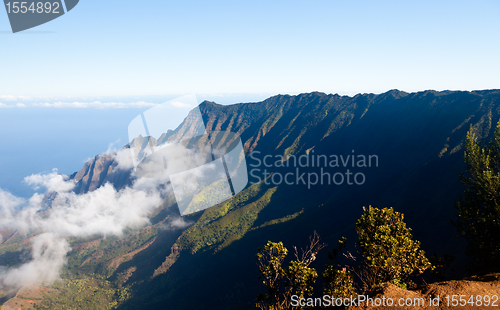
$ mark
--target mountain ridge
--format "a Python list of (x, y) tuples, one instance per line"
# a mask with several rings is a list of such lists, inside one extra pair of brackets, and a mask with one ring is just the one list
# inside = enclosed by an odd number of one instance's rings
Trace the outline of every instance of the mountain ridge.
[[(293, 101), (289, 103), (299, 102), (305, 98), (316, 96), (324, 99), (326, 97), (334, 100), (343, 100), (352, 101), (361, 99), (365, 99), (369, 106), (375, 98), (387, 100), (389, 96), (396, 100), (409, 96), (426, 96), (430, 95), (441, 96), (452, 94), (492, 94), (499, 93), (500, 90), (487, 90), (467, 92), (468, 91), (445, 91), (439, 92), (431, 90), (413, 93), (409, 93), (394, 89), (378, 95), (372, 94), (358, 94), (354, 96), (341, 96), (337, 94), (327, 94), (319, 92), (300, 94), (295, 96), (285, 95), (277, 95), (269, 98), (261, 102), (247, 103), (243, 103), (228, 105), (220, 105), (214, 102), (204, 101), (199, 105), (207, 124), (207, 129), (212, 130), (232, 130), (235, 121), (240, 122), (235, 125), (241, 127), (236, 132), (239, 134), (248, 129), (254, 129), (243, 122), (240, 115), (238, 121), (233, 118), (229, 119), (227, 115), (214, 117), (215, 114), (221, 110), (226, 110), (228, 114), (239, 112), (249, 107), (252, 112), (255, 112), (251, 105), (265, 105), (264, 110), (268, 112), (274, 109), (270, 104), (278, 104), (283, 100)], [(103, 185), (106, 182), (110, 182), (118, 189), (130, 184), (130, 182), (122, 183), (124, 176), (111, 176), (116, 169), (116, 163), (113, 163), (113, 157), (109, 154), (103, 156), (99, 155), (87, 162), (81, 170), (69, 176), (82, 184), (77, 186), (76, 193), (84, 193)], [(274, 111), (274, 114), (268, 117), (274, 117), (273, 121), (263, 123), (265, 127), (261, 132), (254, 133), (251, 137), (244, 137), (243, 141), (244, 143), (245, 151), (250, 152), (254, 150), (259, 140), (268, 133), (279, 119), (279, 111)], [(173, 140), (178, 140), (183, 136), (175, 135), (176, 131), (184, 128), (189, 127), (190, 123), (183, 123), (175, 130), (170, 131), (168, 136), (165, 134), (158, 138), (158, 143), (170, 142)], [(214, 124), (214, 119), (217, 119), (217, 124)], [(261, 112), (260, 118), (264, 117)], [(281, 110), (285, 106), (280, 106)], [(272, 125), (267, 128), (267, 124)], [(97, 179), (94, 175), (98, 175)]]

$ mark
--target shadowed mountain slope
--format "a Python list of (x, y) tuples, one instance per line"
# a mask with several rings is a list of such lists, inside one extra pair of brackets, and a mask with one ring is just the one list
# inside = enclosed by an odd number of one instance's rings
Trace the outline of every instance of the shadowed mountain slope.
[[(296, 167), (285, 168), (254, 166), (267, 155), (298, 156), (306, 153), (320, 155), (377, 155), (378, 167), (352, 169), (365, 174), (366, 182), (362, 185), (317, 185), (310, 188), (305, 185), (265, 184), (253, 185), (229, 201), (205, 211), (192, 227), (183, 232), (176, 243), (181, 252), (169, 256), (156, 276), (149, 282), (137, 287), (137, 294), (122, 308), (131, 308), (145, 303), (150, 307), (160, 309), (166, 304), (180, 310), (199, 306), (202, 299), (205, 309), (238, 309), (254, 307), (254, 298), (259, 290), (255, 260), (255, 249), (269, 240), (282, 240), (288, 246), (304, 244), (314, 229), (332, 246), (340, 236), (354, 237), (354, 222), (361, 215), (363, 205), (390, 206), (403, 213), (415, 236), (427, 252), (456, 255), (458, 268), (452, 277), (463, 276), (463, 242), (456, 238), (451, 222), (454, 217), (454, 201), (461, 195), (462, 188), (458, 181), (458, 174), (464, 171), (462, 145), (466, 132), (472, 125), (482, 138), (491, 135), (500, 116), (500, 91), (462, 92), (441, 92), (429, 91), (410, 94), (394, 90), (380, 95), (366, 94), (351, 97), (313, 93), (294, 96), (275, 96), (262, 102), (223, 106), (205, 101), (200, 107), (206, 120), (208, 130), (229, 130), (240, 133), (245, 146), (252, 182), (263, 179), (263, 169), (282, 174), (293, 172)], [(301, 168), (301, 172), (320, 173), (318, 167)], [(326, 261), (326, 253), (315, 265), (320, 268)], [(340, 167), (329, 172), (345, 172), (346, 168)], [(190, 298), (191, 292), (197, 292), (198, 300)]]

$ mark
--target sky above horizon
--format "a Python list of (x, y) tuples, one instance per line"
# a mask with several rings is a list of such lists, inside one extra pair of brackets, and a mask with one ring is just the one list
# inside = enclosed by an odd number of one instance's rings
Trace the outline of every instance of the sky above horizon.
[(352, 95), (358, 93), (380, 93), (395, 88), (410, 92), (430, 89), (441, 90), (471, 90), (500, 88), (500, 42), (497, 38), (500, 28), (500, 1), (310, 1), (177, 1), (81, 1), (71, 12), (51, 22), (23, 32), (12, 34), (5, 10), (0, 10), (0, 59), (2, 71), (0, 78), (0, 104), (23, 107), (24, 101), (47, 103), (83, 101), (103, 103), (117, 97), (124, 102), (150, 102), (146, 99), (153, 96), (158, 101), (179, 95), (195, 93), (203, 99), (227, 98), (220, 101), (257, 101), (275, 94), (293, 94), (314, 91)]

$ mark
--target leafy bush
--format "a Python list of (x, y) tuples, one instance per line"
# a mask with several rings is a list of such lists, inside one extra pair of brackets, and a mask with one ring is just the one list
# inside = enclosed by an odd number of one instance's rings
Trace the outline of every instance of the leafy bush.
[(322, 275), (324, 280), (324, 285), (323, 294), (343, 299), (357, 296), (357, 292), (354, 281), (354, 275), (351, 271), (347, 270), (347, 267), (341, 265), (338, 261), (337, 255), (342, 248), (345, 248), (347, 239), (345, 237), (339, 240), (338, 247), (329, 254), (330, 264), (327, 265)]
[[(380, 209), (369, 206), (368, 208), (363, 207), (364, 214), (357, 220), (355, 225), (358, 236), (358, 244), (362, 258), (361, 264), (355, 267), (341, 264), (337, 256), (346, 246), (347, 238), (340, 239), (337, 247), (329, 255), (330, 262), (326, 267), (322, 274), (324, 282), (323, 294), (342, 299), (356, 297), (358, 291), (354, 277), (356, 275), (362, 283), (364, 291), (383, 283), (390, 282), (403, 289), (407, 289), (410, 276), (422, 274), (426, 269), (435, 269), (426, 257), (424, 251), (420, 249), (420, 242), (413, 239), (410, 228), (406, 227), (403, 214), (396, 212), (391, 208)], [(263, 249), (258, 249), (257, 259), (261, 275), (259, 279), (267, 288), (267, 293), (259, 294), (257, 306), (262, 309), (291, 309), (291, 296), (296, 295), (300, 298), (306, 298), (313, 295), (313, 286), (318, 275), (315, 269), (308, 267), (310, 263), (316, 259), (316, 255), (325, 245), (319, 243), (319, 237), (316, 233), (310, 239), (310, 243), (300, 258), (295, 247), (295, 254), (296, 260), (290, 262), (288, 268), (283, 267), (288, 251), (281, 241), (276, 243), (269, 241)], [(342, 256), (350, 261), (360, 261), (357, 257), (347, 250)]]
[(404, 282), (402, 282), (398, 279), (393, 279), (393, 284), (401, 288), (406, 290), (407, 288), (407, 284)]
[(473, 259), (471, 271), (483, 273), (500, 271), (500, 226), (500, 121), (497, 126), (493, 137), (488, 144), (481, 144), (471, 126), (466, 138), (464, 160), (467, 166), (465, 175), (460, 175), (460, 180), (466, 187), (463, 195), (456, 205), (458, 220), (454, 223), (459, 232), (467, 240), (467, 254)]
[(380, 209), (369, 206), (368, 208), (363, 207), (364, 212), (360, 219), (358, 219), (355, 226), (358, 234), (358, 244), (361, 250), (361, 255), (365, 258), (366, 267), (362, 277), (366, 285), (369, 287), (387, 282), (400, 283), (401, 285), (412, 275), (417, 275), (422, 273), (429, 268), (434, 268), (426, 257), (424, 251), (420, 249), (420, 242), (413, 239), (410, 228), (406, 227), (403, 214), (395, 211), (391, 208), (386, 208)]
[(287, 309), (297, 309), (297, 307), (292, 307), (291, 302), (292, 295), (296, 295), (300, 298), (304, 298), (313, 294), (313, 289), (312, 285), (316, 280), (318, 276), (317, 270), (308, 266), (316, 259), (317, 253), (326, 246), (320, 243), (318, 234), (314, 233), (310, 238), (310, 243), (306, 249), (301, 251), (301, 256), (295, 246), (295, 259), (290, 262), (287, 268), (283, 267), (285, 259), (288, 254), (288, 250), (281, 241), (277, 243), (269, 241), (263, 249), (258, 249), (257, 259), (259, 268), (261, 275), (259, 279), (267, 288), (267, 293), (259, 294), (257, 298), (258, 303), (255, 305), (261, 309), (270, 309), (274, 310)]

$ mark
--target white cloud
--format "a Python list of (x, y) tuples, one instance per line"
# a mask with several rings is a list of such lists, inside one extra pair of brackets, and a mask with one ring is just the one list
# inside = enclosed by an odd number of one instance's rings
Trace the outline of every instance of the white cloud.
[(117, 139), (117, 140), (109, 144), (107, 150), (102, 153), (105, 155), (106, 155), (114, 153), (118, 151), (117, 145), (119, 145), (120, 141), (120, 139)]
[(44, 102), (28, 103), (6, 104), (0, 102), (0, 108), (27, 108), (31, 107), (46, 108), (78, 108), (83, 109), (83, 108), (106, 109), (111, 109), (116, 108), (120, 109), (131, 108), (143, 108), (154, 107), (159, 104), (141, 101), (128, 103), (118, 102), (102, 102), (98, 101), (90, 102), (85, 102), (75, 101), (73, 102)]
[(180, 217), (178, 217), (170, 221), (164, 225), (164, 229), (169, 230), (179, 229), (183, 229), (186, 228), (194, 223), (195, 222), (189, 221), (185, 221), (184, 218)]
[(186, 109), (193, 108), (193, 106), (189, 104), (183, 102), (177, 101), (172, 101), (168, 103), (172, 106), (172, 107)]
[(26, 105), (20, 103), (16, 104), (5, 104), (0, 102), (0, 108), (19, 108), (26, 107)]
[(129, 187), (117, 192), (111, 184), (108, 183), (94, 191), (83, 195), (79, 195), (72, 193), (59, 194), (55, 199), (49, 216), (43, 219), (37, 218), (34, 222), (36, 226), (44, 231), (55, 232), (61, 235), (67, 236), (84, 237), (95, 235), (110, 235), (121, 236), (125, 228), (139, 228), (149, 223), (148, 216), (152, 210), (160, 205), (161, 199), (157, 192), (149, 192), (136, 190)]
[(39, 283), (41, 278), (46, 283), (50, 284), (59, 278), (60, 271), (66, 262), (66, 255), (70, 250), (68, 242), (64, 239), (52, 233), (44, 233), (36, 236), (32, 240), (32, 259), (31, 261), (16, 268), (0, 272), (0, 287), (17, 288), (27, 285)]
[(23, 96), (4, 95), (3, 95), (0, 95), (0, 100), (9, 101), (24, 101), (33, 99), (31, 97)]
[(0, 270), (0, 288), (16, 289), (28, 284), (43, 283), (53, 283), (59, 276), (61, 270), (66, 262), (66, 255), (70, 250), (66, 237), (86, 237), (95, 235), (108, 236), (122, 236), (124, 230), (128, 228), (136, 229), (149, 224), (149, 217), (154, 209), (161, 205), (163, 192), (143, 182), (139, 184), (117, 191), (108, 183), (92, 192), (80, 196), (70, 191), (74, 186), (74, 182), (66, 177), (59, 174), (55, 169), (52, 173), (41, 175), (32, 175), (24, 179), (26, 183), (37, 188), (46, 188), (48, 192), (57, 192), (49, 213), (40, 214), (44, 195), (36, 194), (26, 201), (0, 189), (0, 229), (16, 230), (26, 235), (36, 232), (41, 233), (31, 240), (32, 246), (32, 260), (17, 268)]
[(0, 189), (0, 214), (7, 215), (5, 216), (11, 217), (13, 212), (20, 206), (24, 204), (25, 200), (21, 198), (16, 197), (13, 195)]
[(95, 108), (99, 109), (118, 108), (140, 108), (153, 107), (159, 104), (141, 101), (128, 103), (118, 102), (102, 102), (98, 101), (90, 102), (80, 102), (77, 101), (73, 102), (65, 102), (43, 103), (34, 103), (30, 106), (34, 107), (55, 108)]
[(24, 178), (24, 182), (31, 186), (37, 191), (40, 187), (44, 187), (48, 192), (67, 192), (73, 189), (75, 185), (73, 181), (69, 180), (68, 182), (68, 177), (57, 173), (57, 169), (53, 169), (52, 173), (44, 175), (40, 174), (32, 175)]

